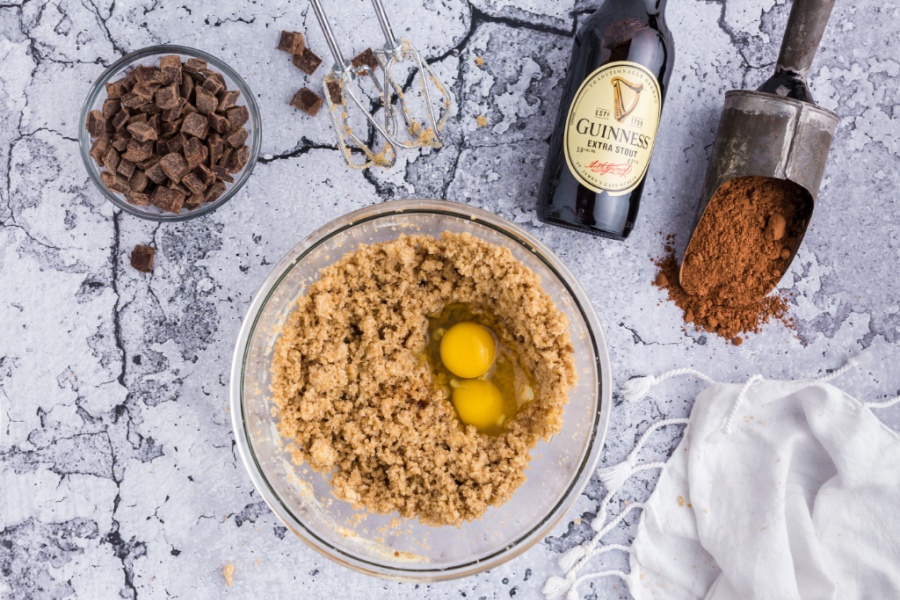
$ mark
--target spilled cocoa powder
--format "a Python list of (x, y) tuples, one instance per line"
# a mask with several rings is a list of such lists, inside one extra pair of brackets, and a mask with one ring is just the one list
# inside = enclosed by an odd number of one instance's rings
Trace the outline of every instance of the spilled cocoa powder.
[(700, 329), (731, 339), (738, 346), (743, 340), (738, 334), (759, 331), (762, 325), (772, 320), (780, 320), (789, 327), (794, 323), (787, 315), (787, 299), (780, 293), (769, 294), (781, 278), (805, 230), (809, 198), (804, 190), (792, 182), (762, 177), (740, 177), (728, 181), (717, 190), (705, 212), (686, 251), (680, 280), (672, 235), (667, 238), (664, 256), (654, 262), (660, 270), (654, 283), (668, 292), (668, 298), (684, 311), (684, 320)]

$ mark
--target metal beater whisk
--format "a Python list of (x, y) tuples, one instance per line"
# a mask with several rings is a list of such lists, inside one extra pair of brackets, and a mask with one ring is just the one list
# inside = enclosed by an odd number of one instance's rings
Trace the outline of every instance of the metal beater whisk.
[[(384, 77), (383, 89), (386, 124), (395, 144), (404, 148), (429, 147), (439, 148), (442, 144), (440, 135), (449, 115), (452, 97), (447, 89), (413, 45), (408, 38), (396, 39), (381, 0), (371, 0), (386, 41), (384, 48), (376, 52)], [(417, 111), (413, 110), (403, 84), (396, 79), (393, 74), (394, 69), (405, 64), (412, 67), (412, 77), (418, 81), (421, 92), (425, 110), (425, 119), (418, 119), (412, 116)], [(397, 117), (398, 111), (406, 128), (401, 132)], [(432, 91), (436, 92), (437, 98), (433, 97)]]
[[(331, 70), (324, 78), (324, 94), (338, 139), (338, 144), (347, 162), (352, 168), (363, 169), (375, 166), (390, 167), (395, 163), (397, 149), (393, 138), (373, 116), (363, 102), (360, 96), (368, 98), (359, 91), (355, 93), (353, 90), (360, 75), (368, 73), (367, 68), (354, 69), (349, 61), (345, 60), (337, 45), (335, 37), (319, 0), (310, 0), (335, 63)], [(363, 116), (371, 128), (364, 137), (360, 137), (351, 125), (351, 115), (348, 110)], [(363, 138), (369, 138), (371, 133), (374, 138), (380, 137), (384, 144), (384, 149), (377, 153), (373, 147), (376, 139), (369, 143)], [(360, 153), (365, 157), (362, 161), (357, 159)], [(385, 94), (383, 87), (380, 92), (383, 98)]]

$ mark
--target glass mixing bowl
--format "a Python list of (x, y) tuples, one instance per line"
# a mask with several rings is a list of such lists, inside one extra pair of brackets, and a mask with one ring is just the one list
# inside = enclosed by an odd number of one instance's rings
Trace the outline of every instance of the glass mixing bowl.
[[(492, 568), (518, 555), (545, 537), (574, 503), (596, 467), (607, 430), (611, 400), (610, 364), (604, 335), (588, 297), (566, 267), (549, 249), (518, 227), (486, 211), (461, 204), (436, 200), (402, 200), (375, 205), (343, 216), (305, 238), (274, 268), (252, 303), (239, 334), (232, 366), (231, 389), (232, 424), (240, 454), (256, 488), (284, 525), (313, 548), (341, 564), (372, 575), (401, 580), (434, 581), (469, 575)], [(332, 496), (327, 478), (304, 465), (293, 464), (277, 431), (277, 414), (269, 393), (272, 352), (283, 322), (321, 270), (358, 245), (391, 240), (405, 233), (439, 236), (445, 230), (468, 233), (510, 249), (513, 255), (540, 276), (542, 286), (568, 318), (579, 380), (565, 409), (563, 429), (548, 443), (543, 441), (534, 448), (526, 481), (503, 506), (490, 508), (482, 519), (458, 526), (430, 527), (415, 520), (360, 511)]]
[[(137, 50), (124, 56), (106, 69), (94, 83), (82, 107), (78, 128), (78, 138), (82, 159), (90, 178), (100, 192), (111, 202), (127, 213), (153, 221), (184, 221), (212, 212), (226, 203), (234, 197), (250, 177), (258, 158), (261, 141), (261, 120), (255, 97), (240, 75), (220, 59), (196, 49), (175, 45), (158, 45)], [(84, 127), (90, 110), (100, 109), (107, 96), (106, 84), (124, 76), (138, 65), (158, 65), (161, 56), (178, 55), (184, 61), (190, 58), (199, 58), (207, 61), (209, 68), (221, 74), (226, 82), (227, 89), (241, 91), (236, 106), (246, 106), (250, 117), (246, 125), (249, 136), (246, 142), (250, 149), (248, 162), (240, 172), (234, 174), (234, 183), (226, 183), (226, 191), (217, 199), (192, 210), (184, 209), (178, 214), (166, 212), (153, 205), (141, 206), (129, 203), (121, 193), (112, 191), (105, 186), (100, 177), (100, 168), (89, 153), (93, 141)]]

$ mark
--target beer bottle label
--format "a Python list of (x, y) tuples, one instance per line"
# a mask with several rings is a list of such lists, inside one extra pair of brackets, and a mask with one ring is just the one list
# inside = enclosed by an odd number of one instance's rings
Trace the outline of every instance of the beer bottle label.
[(657, 78), (642, 65), (627, 61), (618, 61), (605, 64), (590, 74), (579, 87), (569, 110), (564, 133), (564, 152), (569, 169), (580, 183), (597, 193), (605, 191), (614, 196), (626, 194), (639, 185), (647, 171), (660, 119), (662, 97)]

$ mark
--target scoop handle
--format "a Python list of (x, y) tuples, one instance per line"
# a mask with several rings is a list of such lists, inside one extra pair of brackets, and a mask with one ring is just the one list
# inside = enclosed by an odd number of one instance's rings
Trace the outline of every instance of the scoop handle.
[(786, 70), (796, 72), (805, 80), (810, 69), (834, 5), (836, 0), (793, 0), (792, 6), (777, 63), (777, 71)]

